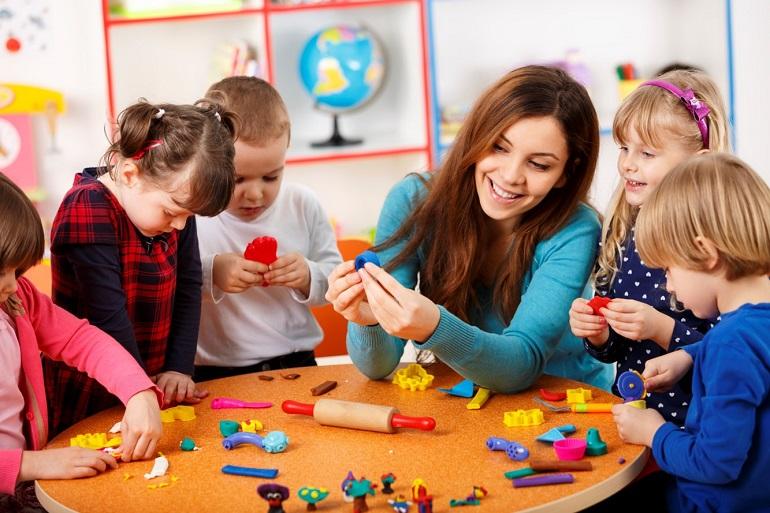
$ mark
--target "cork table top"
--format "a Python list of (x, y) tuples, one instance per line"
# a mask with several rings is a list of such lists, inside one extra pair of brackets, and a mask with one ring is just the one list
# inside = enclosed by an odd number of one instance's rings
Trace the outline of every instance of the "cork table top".
[[(152, 461), (121, 463), (119, 469), (88, 479), (37, 481), (37, 495), (50, 512), (218, 512), (267, 511), (269, 505), (256, 494), (257, 485), (274, 481), (291, 489), (291, 497), (283, 504), (287, 513), (305, 511), (307, 504), (295, 495), (301, 486), (325, 487), (330, 491), (328, 498), (318, 504), (318, 511), (353, 511), (352, 504), (345, 502), (339, 485), (349, 472), (378, 484), (377, 494), (366, 499), (371, 512), (393, 512), (387, 501), (399, 493), (411, 498), (411, 484), (416, 477), (424, 480), (433, 499), (433, 512), (450, 511), (449, 499), (465, 499), (477, 484), (489, 492), (472, 511), (533, 511), (564, 512), (580, 510), (616, 492), (632, 480), (645, 464), (649, 454), (645, 448), (621, 442), (610, 413), (553, 413), (544, 409), (545, 423), (530, 427), (506, 427), (503, 423), (503, 412), (541, 407), (533, 401), (540, 387), (558, 391), (580, 387), (592, 389), (594, 402), (619, 402), (618, 397), (570, 380), (545, 375), (530, 389), (514, 395), (493, 395), (480, 410), (467, 410), (468, 399), (437, 392), (436, 387), (450, 387), (463, 379), (445, 365), (436, 364), (426, 368), (436, 379), (427, 391), (407, 391), (387, 381), (370, 381), (350, 365), (315, 367), (259, 373), (276, 379), (262, 382), (257, 373), (205, 383), (211, 395), (195, 408), (197, 419), (163, 424), (163, 435), (158, 448), (171, 462), (167, 476), (148, 481), (142, 476), (154, 466)], [(505, 452), (488, 450), (485, 443), (491, 435), (517, 442), (530, 450), (530, 458), (556, 459), (552, 446), (534, 439), (551, 428), (572, 423), (579, 429), (571, 437), (584, 438), (588, 428), (597, 427), (609, 450), (607, 455), (584, 458), (592, 462), (593, 471), (573, 472), (575, 483), (516, 489), (503, 472), (528, 466), (528, 460), (519, 462), (509, 459)], [(310, 416), (285, 414), (279, 405), (286, 399), (312, 404), (322, 397), (397, 407), (402, 415), (435, 417), (437, 427), (431, 433), (407, 428), (391, 434), (320, 425)], [(265, 426), (261, 434), (276, 430), (285, 431), (290, 441), (287, 451), (273, 455), (247, 444), (229, 451), (222, 448), (219, 421), (225, 419), (240, 421), (257, 418)], [(122, 408), (115, 408), (87, 418), (52, 440), (50, 447), (68, 446), (70, 437), (84, 433), (105, 432), (122, 417)], [(275, 403), (270, 409), (210, 409), (211, 399), (220, 396)], [(271, 479), (226, 475), (219, 469), (225, 465), (279, 469), (278, 477)], [(310, 389), (328, 380), (338, 381), (337, 388), (320, 397), (312, 397)], [(380, 475), (395, 473), (394, 495), (381, 494)], [(178, 447), (184, 437), (192, 438), (201, 451), (185, 452)], [(290, 373), (301, 374), (295, 381), (281, 377)], [(147, 488), (165, 482), (165, 487)]]

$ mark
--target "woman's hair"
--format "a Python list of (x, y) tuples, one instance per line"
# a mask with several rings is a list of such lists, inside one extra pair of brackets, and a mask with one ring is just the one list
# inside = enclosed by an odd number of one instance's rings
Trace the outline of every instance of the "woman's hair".
[(181, 207), (202, 216), (213, 216), (223, 211), (230, 201), (235, 186), (234, 153), (233, 142), (236, 136), (238, 120), (237, 116), (212, 100), (201, 100), (194, 105), (152, 104), (143, 99), (119, 113), (117, 124), (117, 139), (111, 144), (102, 158), (102, 162), (110, 171), (120, 159), (133, 159), (145, 178), (158, 184), (162, 184), (189, 164), (193, 165), (189, 181), (189, 197)]
[(727, 153), (708, 153), (687, 160), (679, 165), (665, 177), (640, 210), (635, 233), (639, 254), (649, 266), (663, 268), (673, 265), (699, 271), (707, 271), (708, 254), (698, 242), (698, 237), (707, 239), (715, 245), (726, 279), (732, 280), (747, 276), (770, 275), (770, 217), (770, 187), (745, 162)]
[[(43, 258), (45, 243), (44, 233), (40, 217), (30, 200), (18, 186), (2, 173), (0, 173), (0, 269), (15, 268), (17, 278)], [(5, 301), (5, 306), (12, 315), (20, 315), (24, 313), (22, 303), (14, 293)]]
[(386, 268), (395, 268), (418, 250), (424, 253), (420, 270), (420, 292), (465, 320), (469, 320), (469, 312), (480, 305), (474, 287), (483, 271), (482, 264), (487, 246), (492, 237), (489, 220), (481, 208), (474, 177), (476, 164), (491, 152), (506, 130), (522, 119), (551, 117), (558, 122), (568, 147), (568, 157), (564, 168), (565, 186), (552, 189), (539, 204), (523, 215), (516, 229), (514, 238), (495, 280), (493, 297), (501, 318), (508, 323), (520, 303), (523, 277), (529, 271), (536, 245), (565, 226), (581, 202), (585, 201), (594, 174), (599, 146), (599, 132), (596, 112), (585, 88), (559, 69), (540, 66), (527, 66), (509, 72), (483, 94), (470, 112), (444, 162), (428, 184), (428, 193), (393, 236), (379, 247), (389, 247), (406, 238), (406, 246)]
[[(676, 140), (694, 154), (704, 148), (703, 140), (697, 123), (681, 99), (669, 91), (655, 86), (644, 86), (636, 89), (624, 100), (615, 116), (613, 124), (613, 139), (620, 145), (625, 145), (629, 130), (633, 128), (644, 144), (659, 149), (665, 140)], [(638, 209), (626, 201), (624, 185), (621, 181), (613, 194), (602, 230), (602, 241), (593, 278), (593, 287), (598, 290), (608, 289), (617, 271), (617, 259), (630, 228), (634, 222)], [(710, 112), (706, 119), (708, 130), (708, 148), (713, 151), (729, 151), (728, 124), (721, 95), (715, 83), (705, 73), (698, 71), (674, 70), (655, 78), (674, 85), (682, 90), (692, 89), (696, 98), (708, 105)]]
[(238, 76), (228, 77), (212, 85), (206, 93), (206, 98), (211, 98), (225, 105), (227, 109), (238, 115), (240, 122), (238, 133), (238, 140), (251, 145), (264, 146), (282, 136), (290, 134), (290, 125), (288, 113), (285, 103), (276, 89), (269, 83), (257, 77)]

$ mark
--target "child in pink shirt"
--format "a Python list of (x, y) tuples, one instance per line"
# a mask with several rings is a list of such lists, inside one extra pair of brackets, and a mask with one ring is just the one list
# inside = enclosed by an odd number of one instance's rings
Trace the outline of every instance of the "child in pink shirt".
[(156, 446), (161, 434), (159, 408), (163, 396), (127, 351), (108, 335), (53, 304), (51, 300), (20, 275), (43, 257), (44, 236), (40, 218), (29, 200), (19, 188), (0, 172), (0, 366), (0, 509), (14, 498), (2, 494), (13, 494), (18, 483), (40, 479), (67, 479), (91, 476), (117, 466), (115, 458), (103, 452), (75, 447), (43, 450), (48, 436), (48, 418), (40, 353), (65, 362), (95, 378), (127, 406), (121, 425), (122, 446), (118, 449), (124, 461), (154, 457)]

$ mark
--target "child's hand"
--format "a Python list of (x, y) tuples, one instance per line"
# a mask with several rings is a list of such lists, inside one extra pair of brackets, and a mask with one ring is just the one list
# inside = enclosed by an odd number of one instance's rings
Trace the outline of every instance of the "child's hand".
[(94, 476), (110, 468), (115, 469), (118, 465), (114, 457), (104, 452), (78, 447), (67, 447), (55, 449), (46, 449), (38, 451), (24, 451), (18, 480), (25, 481), (40, 479), (73, 479)]
[(619, 435), (625, 442), (640, 445), (651, 447), (655, 432), (666, 422), (657, 410), (653, 408), (639, 409), (629, 405), (623, 404), (617, 404), (612, 407), (613, 416), (617, 426)]
[(233, 253), (217, 254), (213, 261), (212, 277), (213, 283), (221, 290), (228, 293), (239, 293), (253, 286), (262, 284), (264, 280), (263, 276), (268, 270), (268, 266), (259, 262), (248, 260), (237, 254)]
[(586, 299), (578, 298), (573, 301), (569, 312), (569, 316), (571, 331), (576, 337), (585, 338), (595, 347), (599, 347), (605, 344), (609, 337), (609, 331), (606, 320), (601, 316), (593, 314), (593, 310)]
[(609, 303), (606, 308), (602, 310), (609, 325), (613, 330), (622, 336), (632, 340), (642, 340), (649, 339), (654, 341), (664, 349), (668, 349), (674, 326), (674, 320), (647, 304), (639, 301), (615, 298)]
[(310, 270), (306, 260), (300, 253), (294, 252), (283, 255), (269, 265), (269, 271), (264, 274), (264, 279), (272, 286), (283, 286), (295, 289), (302, 293), (305, 297), (309, 296), (310, 286)]
[(688, 352), (683, 350), (678, 350), (667, 354), (651, 359), (646, 362), (644, 371), (642, 375), (645, 380), (645, 386), (648, 391), (664, 391), (669, 389), (675, 384), (689, 371), (692, 366), (693, 362), (692, 358)]
[(354, 261), (350, 260), (338, 265), (330, 274), (328, 278), (329, 286), (325, 298), (333, 305), (334, 309), (349, 321), (362, 325), (373, 325), (378, 323), (367, 302), (361, 277), (355, 270)]
[(157, 396), (153, 390), (147, 389), (132, 396), (127, 403), (125, 412), (121, 425), (122, 446), (117, 450), (121, 455), (121, 459), (126, 462), (138, 459), (146, 459), (154, 457), (156, 447), (162, 432)]
[(388, 334), (417, 342), (424, 342), (433, 334), (440, 320), (440, 310), (430, 299), (413, 290), (405, 288), (394, 278), (383, 269), (368, 262), (363, 269), (359, 270), (370, 308), (380, 325)]
[(151, 378), (156, 385), (160, 388), (164, 395), (164, 407), (174, 403), (179, 403), (196, 404), (209, 395), (208, 391), (197, 388), (191, 377), (191, 376), (174, 371), (165, 371)]

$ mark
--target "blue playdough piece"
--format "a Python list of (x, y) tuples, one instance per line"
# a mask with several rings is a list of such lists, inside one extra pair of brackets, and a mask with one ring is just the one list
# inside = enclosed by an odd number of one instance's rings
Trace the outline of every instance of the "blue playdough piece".
[(438, 391), (450, 394), (451, 395), (467, 398), (473, 397), (474, 387), (474, 383), (469, 380), (463, 380), (452, 387), (448, 389), (446, 388), (438, 388)]
[(645, 393), (645, 388), (644, 381), (638, 373), (633, 371), (624, 371), (618, 378), (617, 386), (620, 394), (624, 399), (626, 401), (632, 401), (642, 399)]
[(563, 434), (559, 428), (553, 428), (548, 431), (537, 437), (537, 440), (542, 442), (551, 443), (565, 438), (564, 434)]
[(228, 474), (253, 477), (268, 478), (275, 478), (278, 474), (278, 469), (267, 469), (247, 467), (243, 467), (231, 465), (226, 465), (221, 468), (222, 473)]
[(556, 429), (563, 434), (567, 435), (575, 433), (578, 429), (572, 424), (565, 424), (567, 425), (558, 426), (554, 429)]
[(364, 267), (365, 263), (369, 262), (379, 267), (381, 267), (380, 261), (377, 255), (373, 251), (367, 250), (358, 255), (355, 259), (354, 263), (356, 271), (357, 271)]

